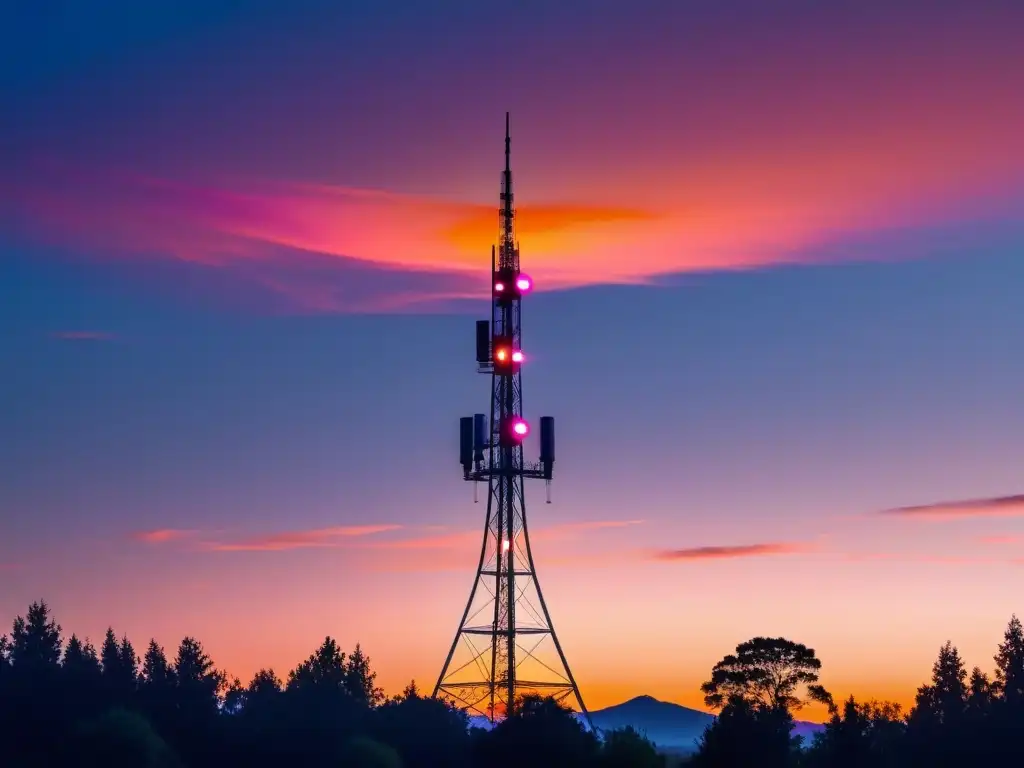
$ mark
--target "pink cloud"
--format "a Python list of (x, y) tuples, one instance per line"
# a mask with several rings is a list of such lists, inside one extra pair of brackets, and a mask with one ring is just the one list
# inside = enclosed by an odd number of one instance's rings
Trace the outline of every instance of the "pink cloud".
[(1024, 495), (1018, 494), (1001, 497), (992, 497), (968, 500), (946, 501), (922, 505), (900, 507), (881, 511), (880, 515), (910, 519), (933, 520), (942, 520), (975, 517), (1009, 517), (1024, 516)]
[(675, 550), (665, 550), (658, 552), (654, 555), (654, 559), (671, 561), (680, 560), (696, 560), (725, 559), (774, 555), (804, 554), (814, 549), (809, 545), (804, 543), (759, 543), (746, 545), (708, 546)]
[(157, 529), (153, 530), (134, 532), (132, 536), (135, 540), (150, 544), (159, 544), (182, 540), (193, 536), (199, 532), (194, 530), (172, 529)]
[(252, 551), (278, 551), (313, 548), (329, 548), (343, 546), (346, 539), (367, 536), (402, 529), (401, 525), (385, 524), (377, 525), (341, 526), (301, 531), (284, 532), (232, 542), (207, 542), (202, 545), (204, 549), (221, 552)]
[[(458, 300), (483, 298), (487, 290), (486, 265), (495, 233), (497, 200), (463, 201), (329, 185), (236, 178), (224, 181), (174, 179), (48, 163), (26, 163), (0, 182), (0, 203), (11, 209), (18, 234), (55, 245), (94, 261), (137, 272), (159, 269), (162, 279), (169, 265), (191, 267), (178, 289), (195, 290), (196, 276), (230, 294), (244, 288), (259, 295), (260, 308), (319, 313), (428, 311)], [(742, 200), (707, 185), (708, 200), (676, 199), (657, 212), (625, 201), (614, 204), (581, 201), (551, 204), (524, 193), (517, 208), (517, 233), (539, 291), (599, 284), (650, 284), (677, 273), (758, 268), (790, 263), (828, 263), (886, 253), (885, 258), (912, 258), (934, 249), (932, 244), (902, 241), (901, 229), (937, 221), (970, 220), (980, 214), (943, 205), (917, 208), (879, 207), (875, 197), (820, 210), (821, 195), (789, 200)], [(882, 232), (894, 240), (884, 249), (862, 237)], [(150, 275), (153, 285), (167, 283)]]

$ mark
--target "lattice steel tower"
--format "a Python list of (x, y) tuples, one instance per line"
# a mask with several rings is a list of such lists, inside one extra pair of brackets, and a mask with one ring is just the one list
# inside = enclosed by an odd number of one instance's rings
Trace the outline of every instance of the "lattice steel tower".
[(528, 536), (523, 480), (536, 477), (550, 484), (554, 460), (554, 418), (540, 418), (540, 462), (524, 462), (522, 444), (530, 429), (522, 410), (521, 367), (524, 359), (520, 319), (522, 298), (532, 289), (532, 280), (520, 271), (519, 249), (515, 237), (515, 215), (510, 157), (509, 117), (506, 113), (505, 166), (501, 181), (498, 246), (492, 249), (492, 319), (476, 323), (476, 355), (479, 373), (491, 374), (491, 412), (460, 419), (460, 459), (466, 481), (487, 483), (488, 493), (483, 542), (476, 577), (459, 627), (433, 693), (492, 721), (508, 713), (524, 694), (537, 694), (576, 704), (589, 724), (589, 716), (556, 635), (540, 588)]

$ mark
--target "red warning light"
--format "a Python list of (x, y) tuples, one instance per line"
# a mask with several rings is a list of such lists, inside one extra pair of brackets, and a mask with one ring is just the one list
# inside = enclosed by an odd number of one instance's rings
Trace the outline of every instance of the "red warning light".
[(518, 350), (513, 352), (511, 357), (513, 362), (518, 363), (523, 362), (524, 358), (523, 352)]
[(519, 417), (512, 418), (510, 430), (513, 436), (519, 439), (525, 438), (529, 432), (529, 426), (527, 422)]
[(516, 279), (515, 283), (516, 287), (520, 293), (527, 293), (533, 287), (532, 281), (528, 276), (520, 274)]
[(494, 283), (494, 289), (495, 293), (500, 293), (505, 290), (505, 286), (503, 282), (499, 280)]
[[(496, 362), (503, 363), (507, 362), (509, 358), (509, 350), (504, 347), (500, 347), (494, 350), (494, 358)], [(515, 359), (514, 354), (511, 358)]]

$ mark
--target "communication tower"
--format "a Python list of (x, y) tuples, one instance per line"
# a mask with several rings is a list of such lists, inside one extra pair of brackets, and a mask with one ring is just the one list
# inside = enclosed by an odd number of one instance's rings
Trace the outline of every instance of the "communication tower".
[(577, 705), (589, 725), (590, 719), (554, 629), (540, 586), (528, 536), (524, 489), (526, 479), (545, 479), (549, 492), (555, 456), (554, 417), (539, 418), (540, 461), (524, 462), (522, 443), (531, 430), (522, 410), (521, 368), (526, 359), (523, 349), (520, 318), (522, 301), (533, 287), (532, 280), (520, 270), (519, 246), (515, 238), (515, 214), (510, 156), (509, 117), (506, 113), (505, 166), (501, 180), (498, 245), (491, 253), (491, 319), (476, 323), (476, 359), (478, 372), (491, 375), (490, 413), (463, 417), (460, 424), (460, 460), (466, 481), (486, 483), (488, 490), (483, 542), (477, 572), (465, 610), (432, 696), (449, 698), (472, 714), (484, 715), (492, 722), (513, 710), (521, 695), (536, 694)]

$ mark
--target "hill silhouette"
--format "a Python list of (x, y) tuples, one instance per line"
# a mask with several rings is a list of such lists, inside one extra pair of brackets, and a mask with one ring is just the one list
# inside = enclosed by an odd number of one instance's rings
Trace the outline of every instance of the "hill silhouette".
[[(640, 695), (624, 702), (591, 712), (591, 719), (595, 727), (604, 732), (630, 727), (645, 736), (661, 748), (680, 753), (694, 752), (704, 730), (716, 719), (713, 714), (670, 702), (662, 701), (648, 695)], [(824, 730), (824, 725), (803, 721), (796, 721), (791, 734), (803, 736), (806, 745), (810, 744), (814, 735)], [(470, 726), (488, 730), (492, 727), (485, 717), (470, 717)]]
[[(673, 703), (662, 701), (647, 695), (642, 695), (622, 703), (591, 712), (591, 719), (597, 728), (606, 731), (630, 726), (660, 747), (682, 750), (695, 751), (697, 742), (706, 728), (716, 718), (712, 714)], [(792, 734), (805, 736), (805, 742), (810, 742), (812, 735), (823, 730), (823, 725), (809, 722), (797, 721)]]

